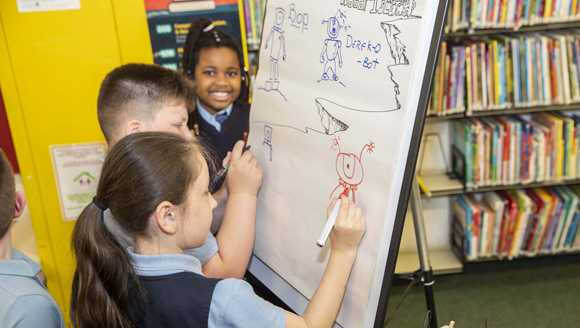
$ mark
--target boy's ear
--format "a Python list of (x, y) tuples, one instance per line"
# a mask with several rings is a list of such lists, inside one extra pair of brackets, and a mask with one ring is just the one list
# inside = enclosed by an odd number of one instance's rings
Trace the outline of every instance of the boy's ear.
[(176, 218), (175, 214), (176, 208), (172, 203), (167, 201), (163, 201), (163, 202), (159, 204), (155, 212), (155, 218), (158, 225), (161, 230), (165, 233), (171, 235), (175, 234), (177, 230), (177, 226)]
[(16, 191), (15, 196), (15, 201), (16, 199), (14, 213), (14, 218), (18, 218), (23, 214), (26, 203), (26, 197), (24, 193), (20, 191)]
[(141, 132), (143, 131), (143, 124), (141, 121), (137, 120), (132, 120), (128, 122), (125, 127), (125, 136), (127, 136), (134, 133)]

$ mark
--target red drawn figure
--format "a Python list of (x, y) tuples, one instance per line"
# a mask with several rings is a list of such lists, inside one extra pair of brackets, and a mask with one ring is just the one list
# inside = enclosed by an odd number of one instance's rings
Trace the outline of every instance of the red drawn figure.
[[(355, 192), (364, 178), (364, 170), (361, 161), (363, 152), (364, 152), (366, 148), (369, 154), (373, 152), (375, 146), (373, 142), (371, 141), (367, 144), (363, 146), (359, 156), (351, 153), (341, 153), (339, 143), (340, 137), (334, 136), (332, 139), (332, 143), (331, 150), (338, 150), (339, 153), (336, 160), (336, 171), (339, 177), (339, 184), (333, 191), (330, 196), (330, 200), (334, 197), (339, 197), (344, 194), (346, 196), (352, 195), (352, 201), (356, 203)], [(338, 191), (341, 194), (335, 195)]]

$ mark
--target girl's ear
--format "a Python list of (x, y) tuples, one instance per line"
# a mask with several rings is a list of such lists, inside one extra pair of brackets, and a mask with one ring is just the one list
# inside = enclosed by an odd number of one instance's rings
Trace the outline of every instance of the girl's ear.
[(155, 213), (155, 218), (160, 230), (167, 234), (172, 235), (176, 234), (177, 228), (177, 224), (175, 212), (176, 208), (173, 204), (167, 201), (164, 201), (157, 206)]

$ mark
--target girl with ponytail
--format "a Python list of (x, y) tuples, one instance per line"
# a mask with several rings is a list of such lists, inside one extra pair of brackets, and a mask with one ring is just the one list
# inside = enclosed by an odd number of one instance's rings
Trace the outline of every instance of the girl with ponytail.
[[(175, 134), (163, 132), (143, 132), (127, 136), (113, 146), (106, 158), (100, 178), (96, 196), (80, 215), (73, 232), (72, 246), (76, 257), (77, 266), (73, 280), (71, 303), (71, 318), (75, 327), (119, 327), (123, 328), (148, 327), (330, 327), (336, 317), (364, 230), (364, 216), (356, 205), (343, 197), (337, 220), (330, 237), (332, 242), (331, 255), (321, 282), (310, 303), (301, 317), (277, 307), (256, 296), (248, 282), (236, 279), (211, 279), (203, 276), (200, 262), (194, 257), (182, 254), (184, 249), (199, 247), (205, 243), (212, 219), (212, 210), (217, 204), (209, 191), (210, 185), (209, 173), (204, 148)], [(134, 246), (124, 250), (103, 224), (103, 212), (109, 208), (116, 222), (125, 232), (134, 238)], [(334, 206), (335, 198), (328, 210)]]
[(209, 20), (205, 18), (201, 18), (192, 22), (185, 44), (182, 65), (183, 72), (197, 84), (197, 93), (196, 110), (191, 113), (189, 120), (190, 128), (216, 150), (219, 156), (220, 162), (227, 156), (227, 152), (231, 150), (237, 141), (243, 139), (249, 123), (249, 107), (248, 103), (249, 91), (249, 79), (241, 49), (234, 38), (218, 28)]

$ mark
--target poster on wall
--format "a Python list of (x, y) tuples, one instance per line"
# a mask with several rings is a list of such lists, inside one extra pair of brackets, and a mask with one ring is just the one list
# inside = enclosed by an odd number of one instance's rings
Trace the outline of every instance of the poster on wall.
[(17, 0), (18, 12), (22, 13), (27, 12), (55, 11), (66, 10), (80, 10), (81, 6), (80, 4), (80, 0)]
[(96, 192), (99, 177), (102, 166), (100, 159), (106, 152), (106, 142), (75, 144), (50, 146), (50, 150), (54, 174), (56, 182), (63, 221), (66, 222), (76, 220), (82, 211), (91, 201)]
[(204, 17), (213, 21), (215, 26), (234, 37), (241, 47), (243, 42), (237, 0), (208, 0), (194, 1), (172, 0), (144, 0), (150, 34), (154, 62), (164, 67), (176, 70), (180, 68), (185, 43), (191, 22), (199, 18)]

